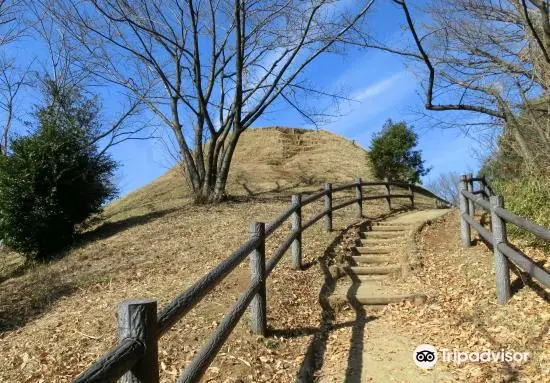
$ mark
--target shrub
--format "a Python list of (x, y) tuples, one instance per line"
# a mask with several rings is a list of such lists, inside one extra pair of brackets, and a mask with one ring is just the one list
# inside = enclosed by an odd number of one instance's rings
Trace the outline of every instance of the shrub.
[[(540, 175), (536, 175), (527, 173), (525, 176), (507, 180), (501, 179), (493, 180), (492, 185), (495, 190), (495, 193), (503, 196), (506, 208), (516, 214), (529, 219), (545, 227), (550, 227), (550, 178)], [(514, 236), (523, 239), (529, 245), (548, 248), (547, 242), (510, 224), (508, 227), (509, 233)]]
[(61, 112), (52, 105), (38, 111), (39, 127), (34, 134), (16, 139), (12, 142), (9, 155), (0, 158), (0, 231), (6, 245), (30, 258), (45, 259), (57, 253), (72, 242), (76, 225), (82, 222), (93, 213), (98, 212), (105, 201), (116, 196), (116, 189), (110, 180), (117, 165), (107, 154), (100, 155), (92, 139), (88, 124), (81, 124), (84, 120), (90, 122), (90, 118), (80, 119), (82, 110), (77, 116), (74, 110)]

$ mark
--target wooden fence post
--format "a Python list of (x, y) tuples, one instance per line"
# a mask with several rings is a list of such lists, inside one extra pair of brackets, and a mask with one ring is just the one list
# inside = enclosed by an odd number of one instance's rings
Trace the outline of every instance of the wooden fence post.
[(482, 180), (483, 189), (485, 193), (485, 196), (484, 196), (486, 200), (489, 200), (491, 196), (491, 194), (489, 186), (485, 176), (483, 176), (483, 182)]
[(330, 183), (325, 183), (324, 187), (326, 192), (324, 199), (325, 199), (325, 209), (326, 213), (325, 218), (325, 225), (327, 233), (332, 231), (332, 215), (333, 217), (332, 210), (332, 184)]
[(510, 286), (510, 274), (508, 261), (506, 257), (498, 248), (498, 244), (507, 242), (506, 222), (494, 212), (497, 207), (504, 208), (504, 201), (502, 196), (491, 196), (490, 199), (493, 245), (495, 268), (496, 288), (497, 300), (499, 304), (504, 304), (509, 300), (511, 295)]
[(159, 383), (159, 377), (158, 354), (157, 309), (157, 301), (150, 299), (144, 299), (140, 300), (128, 300), (122, 301), (119, 305), (119, 339), (120, 341), (130, 338), (136, 339), (145, 346), (145, 353), (141, 359), (122, 377), (121, 382), (126, 383)]
[[(411, 208), (412, 207), (414, 207), (414, 189), (412, 184), (411, 183), (408, 187), (410, 195)], [(436, 204), (437, 206), (437, 203)]]
[(296, 207), (291, 219), (292, 225), (292, 231), (295, 235), (295, 238), (292, 244), (292, 265), (293, 269), (297, 270), (301, 270), (302, 256), (302, 236), (301, 229), (302, 225), (301, 212), (301, 194), (292, 195), (292, 204)]
[[(467, 190), (471, 193), (473, 193), (473, 174), (468, 172), (467, 177), (468, 181), (467, 182)], [(469, 213), (470, 217), (474, 217), (475, 213), (475, 204), (473, 200), (468, 199)]]
[(467, 176), (463, 174), (460, 178), (459, 187), (459, 196), (460, 218), (461, 235), (462, 243), (463, 247), (471, 247), (471, 230), (470, 226), (466, 220), (461, 216), (464, 214), (469, 214), (469, 206), (467, 198), (460, 192), (467, 189)]
[(363, 217), (362, 210), (362, 187), (361, 182), (362, 182), (361, 178), (357, 178), (356, 181), (356, 189), (357, 209), (357, 215), (358, 219)]
[(385, 187), (386, 189), (386, 193), (387, 197), (386, 198), (389, 210), (391, 212), (392, 209), (391, 204), (391, 187), (389, 183), (389, 180), (386, 176), (384, 179), (385, 184), (386, 183)]
[(260, 238), (260, 243), (250, 255), (251, 281), (253, 283), (259, 283), (259, 287), (258, 290), (250, 304), (251, 314), (251, 329), (253, 333), (265, 336), (267, 329), (266, 304), (266, 281), (265, 258), (265, 223), (259, 222), (255, 222), (251, 224), (250, 233), (250, 238)]

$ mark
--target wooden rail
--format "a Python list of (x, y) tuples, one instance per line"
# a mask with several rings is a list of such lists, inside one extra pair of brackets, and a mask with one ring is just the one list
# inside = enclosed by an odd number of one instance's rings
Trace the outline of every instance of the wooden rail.
[[(246, 310), (250, 306), (251, 322), (251, 331), (265, 337), (267, 330), (266, 305), (266, 280), (287, 250), (291, 247), (292, 267), (297, 270), (302, 269), (302, 232), (324, 218), (326, 231), (332, 231), (333, 212), (353, 204), (357, 204), (357, 216), (362, 218), (362, 202), (377, 199), (386, 199), (390, 210), (392, 198), (408, 198), (414, 207), (414, 191), (436, 200), (436, 204), (450, 204), (422, 187), (402, 182), (364, 182), (359, 178), (353, 183), (334, 187), (329, 183), (320, 191), (304, 198), (300, 195), (293, 195), (290, 206), (269, 225), (259, 222), (252, 223), (250, 233), (250, 239), (232, 254), (164, 307), (158, 314), (155, 299), (123, 301), (119, 307), (119, 345), (96, 361), (74, 381), (79, 383), (104, 382), (114, 382), (121, 378), (125, 383), (159, 383), (157, 346), (159, 338), (196, 305), (232, 271), (248, 257), (250, 261), (251, 275), (251, 282), (179, 377), (176, 382), (195, 382), (199, 380), (229, 336)], [(274, 252), (270, 259), (266, 260), (265, 247), (266, 238), (276, 230), (290, 217), (293, 230)], [(302, 207), (320, 199), (324, 199), (324, 210), (302, 224)], [(333, 193), (345, 190), (355, 190), (355, 198), (333, 206)], [(373, 196), (363, 196), (364, 186), (385, 186), (385, 194)], [(391, 194), (391, 185), (407, 189), (409, 194)]]
[[(475, 229), (483, 239), (492, 245), (494, 254), (497, 300), (499, 304), (504, 304), (509, 300), (511, 295), (509, 266), (511, 262), (546, 287), (550, 289), (550, 273), (524, 254), (513, 247), (508, 241), (506, 223), (513, 224), (545, 240), (550, 240), (550, 230), (526, 219), (512, 213), (504, 208), (504, 200), (502, 196), (496, 196), (484, 177), (476, 178), (470, 174), (461, 176), (459, 190), (461, 239), (464, 247), (471, 247), (471, 228)], [(491, 214), (491, 231), (484, 228), (474, 217), (476, 205)], [(479, 182), (480, 188), (477, 192), (473, 190), (474, 182)]]

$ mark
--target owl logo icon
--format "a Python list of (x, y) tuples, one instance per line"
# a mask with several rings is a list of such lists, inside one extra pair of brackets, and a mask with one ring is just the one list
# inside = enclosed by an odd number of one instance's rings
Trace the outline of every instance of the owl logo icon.
[(437, 350), (434, 346), (427, 344), (424, 344), (417, 346), (413, 353), (413, 360), (415, 364), (419, 367), (424, 369), (428, 369), (433, 368), (437, 361)]

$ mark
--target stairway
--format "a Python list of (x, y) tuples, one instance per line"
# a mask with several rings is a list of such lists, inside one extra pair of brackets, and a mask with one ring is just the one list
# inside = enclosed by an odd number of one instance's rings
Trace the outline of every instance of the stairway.
[(407, 242), (417, 222), (409, 222), (397, 220), (373, 224), (370, 230), (361, 233), (361, 238), (351, 254), (347, 258), (347, 264), (340, 267), (339, 274), (345, 276), (338, 281), (334, 294), (331, 298), (334, 303), (347, 301), (351, 304), (369, 305), (375, 307), (381, 307), (388, 304), (407, 300), (420, 305), (427, 299), (422, 293), (403, 291), (397, 288), (393, 282), (398, 278), (404, 277), (409, 267), (409, 262), (407, 254)]

